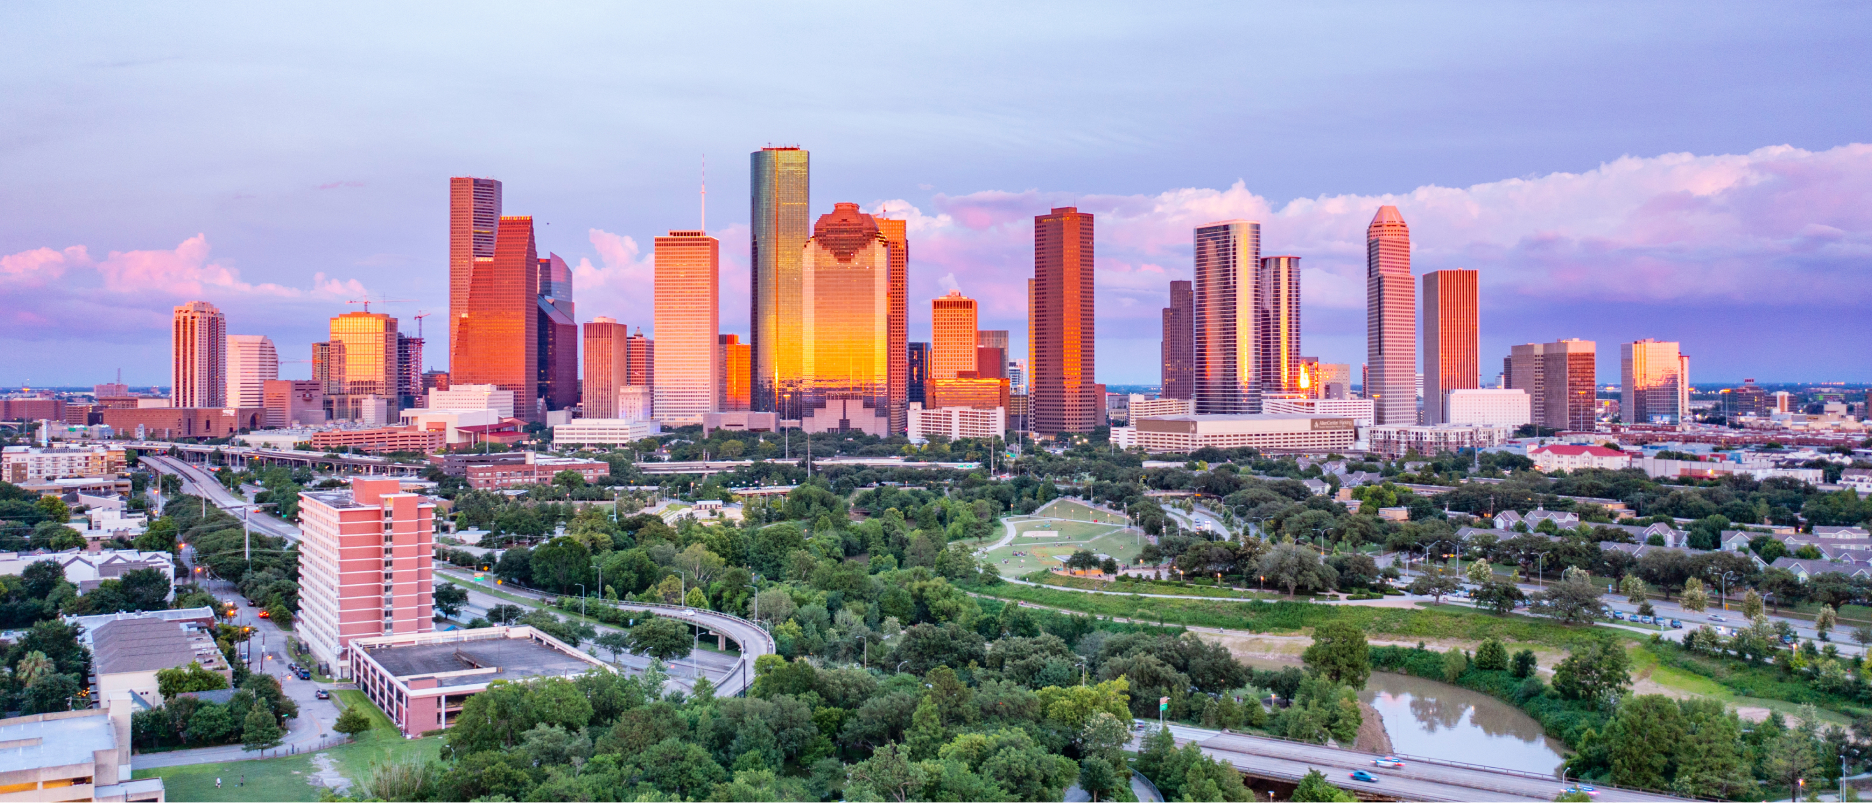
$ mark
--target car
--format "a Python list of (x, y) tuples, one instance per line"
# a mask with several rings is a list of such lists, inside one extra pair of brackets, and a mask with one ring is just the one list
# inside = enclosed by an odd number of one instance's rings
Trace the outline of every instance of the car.
[(1614, 611), (1612, 614), (1612, 618), (1616, 620), (1621, 620), (1621, 621), (1626, 619), (1626, 614), (1621, 611)]
[(315, 695), (316, 699), (325, 700), (330, 698), (330, 694), (328, 690), (322, 689), (318, 689)]
[(1722, 622), (1727, 621), (1725, 617), (1718, 615), (1713, 614), (1708, 617), (1709, 621)]
[(1584, 792), (1590, 796), (1595, 796), (1598, 794), (1596, 788), (1592, 786), (1582, 784), (1577, 787), (1578, 790)]
[(1680, 629), (1684, 626), (1681, 621), (1677, 619), (1671, 619), (1669, 622), (1669, 626), (1674, 629)]
[(303, 680), (310, 680), (311, 676), (310, 671), (302, 667), (297, 673), (299, 678)]
[(1401, 768), (1405, 766), (1403, 761), (1391, 756), (1387, 756), (1373, 761), (1374, 765), (1383, 768)]
[(259, 618), (270, 618), (270, 614), (267, 610), (263, 609), (258, 612)]
[(1350, 773), (1349, 776), (1352, 780), (1370, 783), (1375, 783), (1379, 780), (1375, 776), (1368, 772), (1363, 770), (1357, 770)]

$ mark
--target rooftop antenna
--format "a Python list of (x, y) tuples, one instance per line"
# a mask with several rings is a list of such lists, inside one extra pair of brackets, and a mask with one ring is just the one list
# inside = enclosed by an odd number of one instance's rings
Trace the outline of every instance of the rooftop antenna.
[(706, 235), (706, 154), (702, 155), (701, 189), (700, 193), (701, 199), (701, 230)]

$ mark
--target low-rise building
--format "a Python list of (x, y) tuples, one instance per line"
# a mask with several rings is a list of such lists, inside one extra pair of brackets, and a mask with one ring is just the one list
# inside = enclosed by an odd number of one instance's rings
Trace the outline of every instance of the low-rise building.
[(1270, 397), (1263, 400), (1263, 412), (1271, 414), (1290, 414), (1349, 417), (1354, 419), (1358, 427), (1367, 428), (1375, 423), (1375, 401), (1369, 399)]
[(1186, 453), (1205, 448), (1254, 448), (1269, 452), (1321, 452), (1350, 450), (1356, 435), (1356, 421), (1350, 417), (1267, 414), (1195, 414), (1187, 415), (1136, 418), (1131, 426), (1111, 428), (1113, 442), (1124, 448), (1138, 447), (1150, 453)]
[(47, 448), (24, 446), (9, 446), (0, 451), (0, 479), (15, 484), (66, 478), (94, 477), (115, 475), (124, 471), (126, 460), (125, 448), (100, 445), (84, 446)]
[(1389, 458), (1403, 457), (1413, 452), (1425, 456), (1500, 445), (1512, 436), (1513, 428), (1505, 425), (1463, 424), (1441, 424), (1437, 425), (1380, 425), (1367, 428), (1365, 434), (1370, 450)]
[(610, 466), (608, 462), (579, 458), (553, 457), (527, 451), (519, 462), (465, 464), (463, 475), (472, 489), (483, 490), (503, 489), (527, 485), (550, 484), (554, 475), (562, 471), (576, 471), (586, 482), (594, 482), (610, 473)]
[(1630, 467), (1634, 455), (1623, 451), (1594, 445), (1556, 443), (1528, 448), (1527, 456), (1533, 461), (1537, 470), (1544, 472), (1560, 470), (1600, 469), (1615, 470)]
[(414, 452), (426, 454), (443, 448), (445, 439), (444, 431), (407, 427), (387, 427), (364, 429), (342, 429), (317, 432), (312, 435), (311, 446), (313, 451), (325, 451), (340, 448), (349, 448), (373, 454), (392, 452)]
[(1127, 420), (1145, 417), (1155, 417), (1179, 415), (1191, 415), (1195, 413), (1194, 400), (1162, 397), (1149, 397), (1142, 394), (1129, 394), (1125, 409)]
[(101, 411), (101, 423), (120, 435), (132, 436), (139, 439), (220, 438), (230, 437), (238, 433), (263, 428), (266, 411), (262, 408), (205, 408), (139, 407), (134, 409), (106, 409)]
[(951, 439), (970, 438), (991, 438), (1003, 436), (1007, 430), (1006, 408), (998, 407), (989, 408), (959, 407), (926, 408), (919, 402), (910, 402), (907, 418), (907, 438), (914, 443), (926, 442), (930, 437), (938, 435)]
[(467, 445), (476, 442), (477, 429), (500, 424), (510, 419), (501, 415), (499, 411), (491, 409), (470, 410), (414, 408), (401, 411), (401, 423), (405, 426), (444, 433), (444, 442), (450, 446)]
[(515, 417), (515, 396), (512, 390), (504, 390), (490, 384), (456, 384), (443, 388), (429, 390), (427, 408), (431, 410), (495, 410), (501, 418)]
[(103, 708), (42, 714), (0, 719), (0, 801), (163, 801), (167, 798), (161, 777), (132, 780), (131, 700), (122, 696), (105, 699)]
[(1784, 556), (1776, 559), (1769, 567), (1787, 571), (1804, 584), (1820, 574), (1838, 573), (1850, 578), (1861, 579), (1872, 578), (1872, 566), (1852, 563), (1833, 562), (1820, 559), (1803, 559)]
[(63, 568), (65, 579), (78, 587), (79, 593), (86, 593), (96, 588), (104, 580), (119, 579), (128, 572), (143, 569), (154, 569), (170, 580), (171, 586), (169, 598), (173, 600), (175, 573), (174, 559), (171, 553), (163, 551), (115, 550), (88, 551), (69, 550), (58, 552), (0, 553), (0, 575), (19, 575), (31, 564), (47, 561), (57, 562)]
[(163, 706), (157, 675), (160, 670), (188, 668), (193, 663), (220, 674), (232, 685), (233, 673), (211, 634), (192, 619), (177, 621), (162, 617), (132, 615), (103, 622), (81, 636), (82, 644), (92, 649), (94, 682), (103, 700), (118, 692), (134, 695), (151, 708)]
[(573, 677), (594, 670), (614, 671), (607, 664), (529, 626), (499, 626), (479, 629), (404, 634), (356, 639), (351, 642), (349, 673), (359, 689), (388, 715), (404, 735), (412, 737), (451, 726), (468, 698), (497, 681), (513, 682), (545, 677)]
[(1489, 389), (1455, 389), (1447, 392), (1447, 407), (1449, 411), (1449, 423), (1500, 425), (1516, 428), (1531, 423), (1531, 400), (1527, 391), (1520, 389)]
[(554, 444), (598, 444), (611, 445), (632, 443), (661, 433), (661, 424), (654, 420), (608, 419), (574, 419), (552, 428)]
[(266, 412), (265, 425), (270, 428), (322, 425), (326, 422), (324, 383), (314, 380), (266, 380), (263, 384), (263, 404)]

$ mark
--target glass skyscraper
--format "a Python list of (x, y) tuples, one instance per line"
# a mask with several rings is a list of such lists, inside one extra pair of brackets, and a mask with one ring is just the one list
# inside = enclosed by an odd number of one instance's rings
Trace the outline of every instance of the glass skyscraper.
[(1479, 388), (1478, 274), (1473, 270), (1452, 269), (1429, 272), (1422, 276), (1422, 374), (1424, 378), (1424, 424), (1445, 424), (1449, 420), (1447, 394), (1450, 390)]
[(797, 147), (770, 147), (751, 153), (751, 372), (751, 404), (754, 411), (775, 411), (782, 420), (801, 419), (805, 374), (802, 325), (806, 314), (801, 272), (802, 253), (811, 234), (810, 209), (809, 152)]
[(1256, 373), (1256, 274), (1259, 266), (1260, 228), (1256, 221), (1233, 220), (1203, 225), (1195, 229), (1193, 287), (1194, 398), (1197, 414), (1239, 414), (1260, 412), (1260, 388)]
[(1260, 258), (1256, 278), (1256, 348), (1256, 373), (1262, 393), (1299, 393), (1305, 391), (1301, 377), (1304, 372), (1301, 340), (1300, 258), (1296, 256), (1272, 256)]
[(1409, 230), (1395, 206), (1385, 205), (1379, 209), (1368, 228), (1368, 298), (1367, 302), (1368, 378), (1363, 387), (1364, 396), (1374, 401), (1376, 425), (1417, 425), (1415, 282), (1411, 274)]

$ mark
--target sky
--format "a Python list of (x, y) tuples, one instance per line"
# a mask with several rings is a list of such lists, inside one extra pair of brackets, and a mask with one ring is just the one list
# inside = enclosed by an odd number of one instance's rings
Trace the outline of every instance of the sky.
[[(1872, 294), (1872, 6), (1851, 3), (1291, 4), (1216, 3), (646, 4), (63, 4), (0, 4), (0, 388), (89, 384), (122, 375), (130, 385), (167, 384), (170, 308), (203, 299), (226, 311), (231, 333), (270, 335), (285, 360), (305, 360), (331, 318), (366, 296), (413, 330), (415, 315), (446, 310), (447, 177), (468, 174), (502, 179), (506, 213), (535, 215), (539, 246), (574, 264), (579, 319), (605, 314), (652, 334), (650, 245), (658, 233), (698, 226), (706, 160), (709, 232), (722, 239), (722, 331), (748, 332), (748, 152), (773, 143), (809, 149), (815, 215), (844, 200), (910, 221), (911, 339), (927, 339), (931, 298), (954, 287), (981, 301), (983, 329), (1008, 329), (1022, 351), (1034, 215), (1072, 204), (1097, 216), (1097, 378), (1109, 384), (1155, 384), (1167, 282), (1190, 277), (1192, 227), (1234, 217), (1261, 222), (1264, 253), (1302, 257), (1303, 352), (1355, 366), (1364, 361), (1364, 229), (1379, 204), (1396, 204), (1413, 232), (1413, 268), (1480, 270), (1482, 375), (1492, 381), (1510, 344), (1578, 337), (1599, 342), (1601, 383), (1618, 381), (1618, 344), (1645, 337), (1681, 341), (1695, 381), (1872, 381), (1867, 306)], [(445, 337), (430, 336), (429, 367), (446, 368)], [(286, 362), (282, 377), (309, 377), (308, 362)]]

